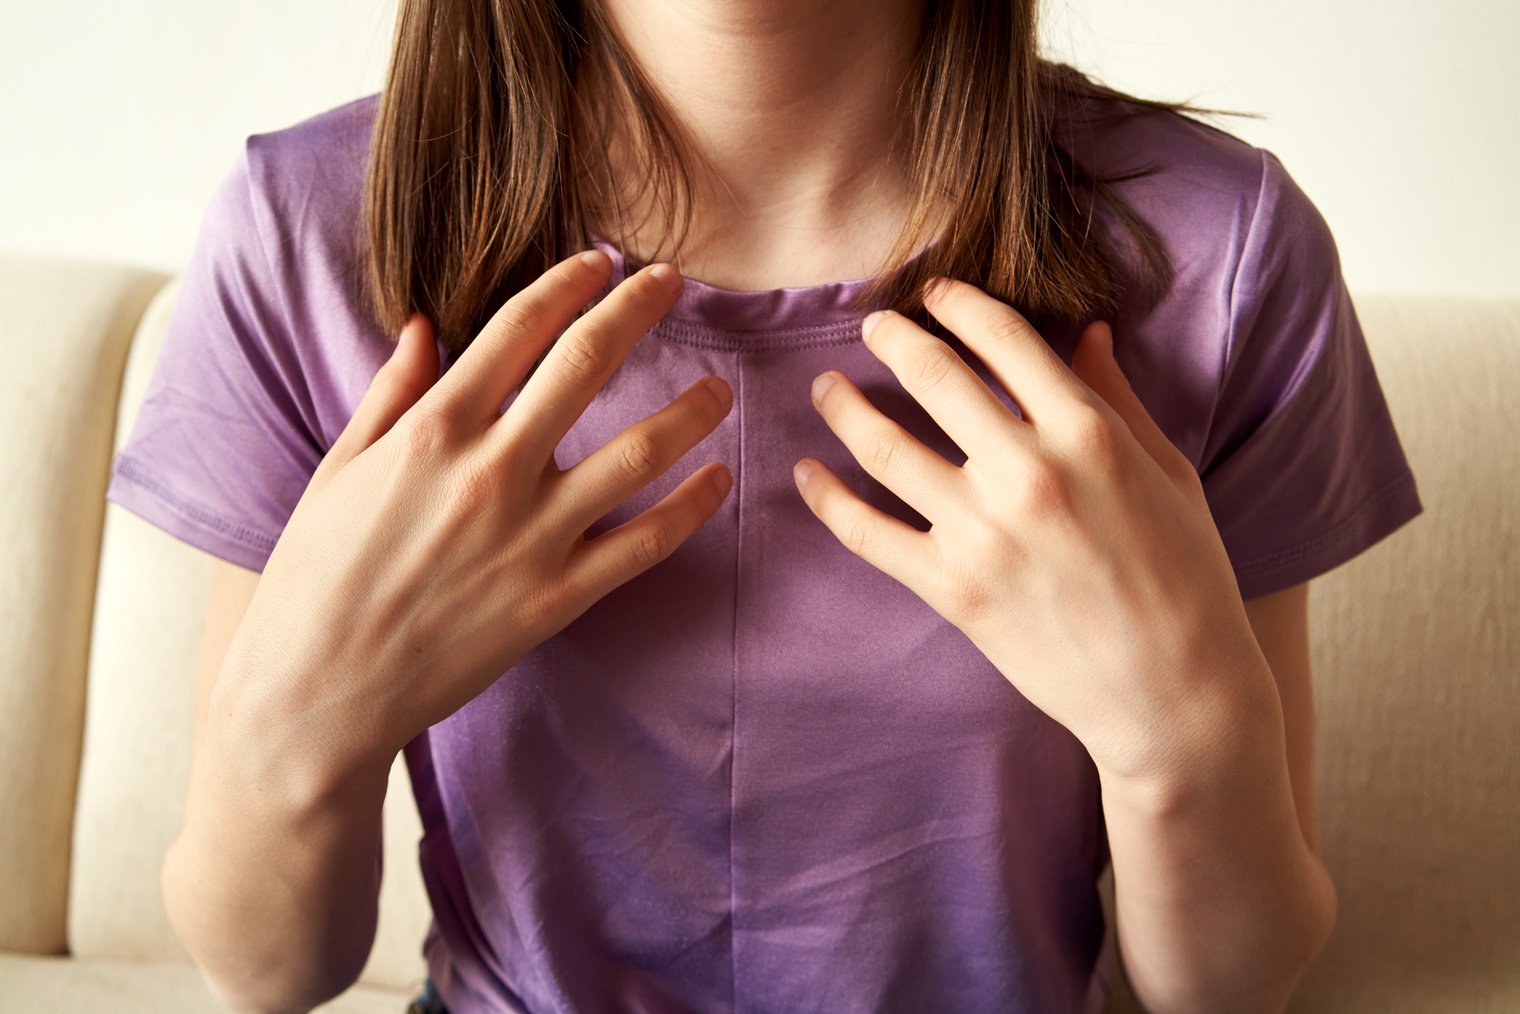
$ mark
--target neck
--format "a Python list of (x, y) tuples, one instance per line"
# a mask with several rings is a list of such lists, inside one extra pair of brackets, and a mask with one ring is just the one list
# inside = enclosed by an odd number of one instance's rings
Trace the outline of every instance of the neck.
[[(897, 236), (912, 201), (907, 172), (893, 141), (899, 126), (898, 90), (910, 71), (924, 10), (923, 0), (664, 0), (600, 0), (613, 29), (677, 121), (681, 139), (698, 157), (686, 160), (692, 184), (691, 230), (675, 263), (688, 275), (729, 288), (767, 288), (865, 276), (876, 271)], [(664, 235), (662, 213), (635, 206), (618, 228), (602, 232), (640, 260), (668, 259), (675, 237)], [(613, 170), (618, 180), (635, 179), (634, 161), (621, 166), (613, 143)]]

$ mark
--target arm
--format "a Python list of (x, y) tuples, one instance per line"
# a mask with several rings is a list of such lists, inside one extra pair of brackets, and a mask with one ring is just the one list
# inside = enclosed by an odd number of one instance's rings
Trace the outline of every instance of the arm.
[(1267, 666), (1247, 675), (1238, 699), (1222, 709), (1216, 735), (1193, 751), (1191, 769), (1143, 781), (1100, 773), (1114, 872), (1116, 921), (1124, 972), (1137, 999), (1147, 1011), (1280, 1012), (1328, 937), (1336, 915), (1334, 886), (1318, 854), (1312, 802), (1312, 725), (1307, 632), (1307, 583), (1245, 603)]
[(381, 812), (388, 768), (333, 779), (319, 756), (276, 755), (252, 723), (213, 708), (216, 683), (233, 636), (257, 585), (259, 574), (217, 559), (199, 666), (191, 773), (183, 827), (165, 857), (160, 884), (170, 923), (218, 998), (237, 1011), (304, 1011), (342, 992), (357, 978), (373, 942), (377, 915), (381, 849)]

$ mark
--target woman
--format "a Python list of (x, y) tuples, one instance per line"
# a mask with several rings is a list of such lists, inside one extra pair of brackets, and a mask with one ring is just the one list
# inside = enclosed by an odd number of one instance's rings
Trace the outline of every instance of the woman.
[(1147, 1009), (1280, 1009), (1330, 931), (1336, 901), (1314, 837), (1302, 610), (1305, 585), (1421, 512), (1322, 219), (1274, 157), (1161, 104), (1128, 100), (1036, 58), (1033, 2), (601, 1), (585, 5), (406, 3), (385, 91), (250, 141), (209, 211), (141, 417), (116, 463), (108, 496), (201, 548), (263, 574), (217, 679), (182, 832), (166, 864), (166, 893), (181, 938), (225, 1000), (250, 1007), (307, 1008), (352, 983), (372, 943), (385, 772), (404, 750), (425, 830), (419, 853), (435, 919), (424, 944), (430, 978), (416, 1006), (434, 1010), (1098, 1010), (1108, 994), (1096, 878), (1112, 858), (1122, 965)]

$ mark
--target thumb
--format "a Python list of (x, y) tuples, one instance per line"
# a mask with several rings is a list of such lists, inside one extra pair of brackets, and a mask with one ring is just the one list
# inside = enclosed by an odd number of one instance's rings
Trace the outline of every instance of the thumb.
[(1097, 321), (1087, 327), (1082, 334), (1072, 360), (1073, 371), (1121, 417), (1134, 437), (1158, 464), (1167, 470), (1184, 467), (1191, 471), (1193, 466), (1150, 415), (1113, 355), (1112, 330), (1106, 322)]
[(425, 394), (437, 380), (440, 363), (432, 325), (422, 313), (413, 313), (404, 324), (388, 359), (380, 366), (347, 425), (322, 461), (321, 468), (331, 471), (346, 464), (390, 430), (401, 416)]

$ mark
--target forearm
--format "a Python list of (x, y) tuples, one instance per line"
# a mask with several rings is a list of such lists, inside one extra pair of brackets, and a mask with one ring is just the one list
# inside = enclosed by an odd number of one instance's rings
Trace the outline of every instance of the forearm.
[(256, 725), (213, 714), (197, 769), (192, 770), (183, 828), (165, 857), (161, 883), (166, 909), (175, 931), (218, 997), (234, 1010), (265, 1012), (305, 1011), (345, 990), (358, 976), (373, 944), (377, 915), (381, 821), (388, 766), (348, 770), (340, 776), (317, 752), (292, 750)]
[(1325, 942), (1335, 918), (1335, 890), (1324, 866), (1306, 843), (1294, 808), (1280, 706), (1269, 670), (1227, 706), (1217, 707), (1206, 724), (1214, 731), (1170, 752), (1170, 770), (1123, 776), (1100, 770), (1103, 803), (1112, 857), (1118, 938), (1125, 971), (1137, 999), (1150, 1012), (1279, 1012)]

